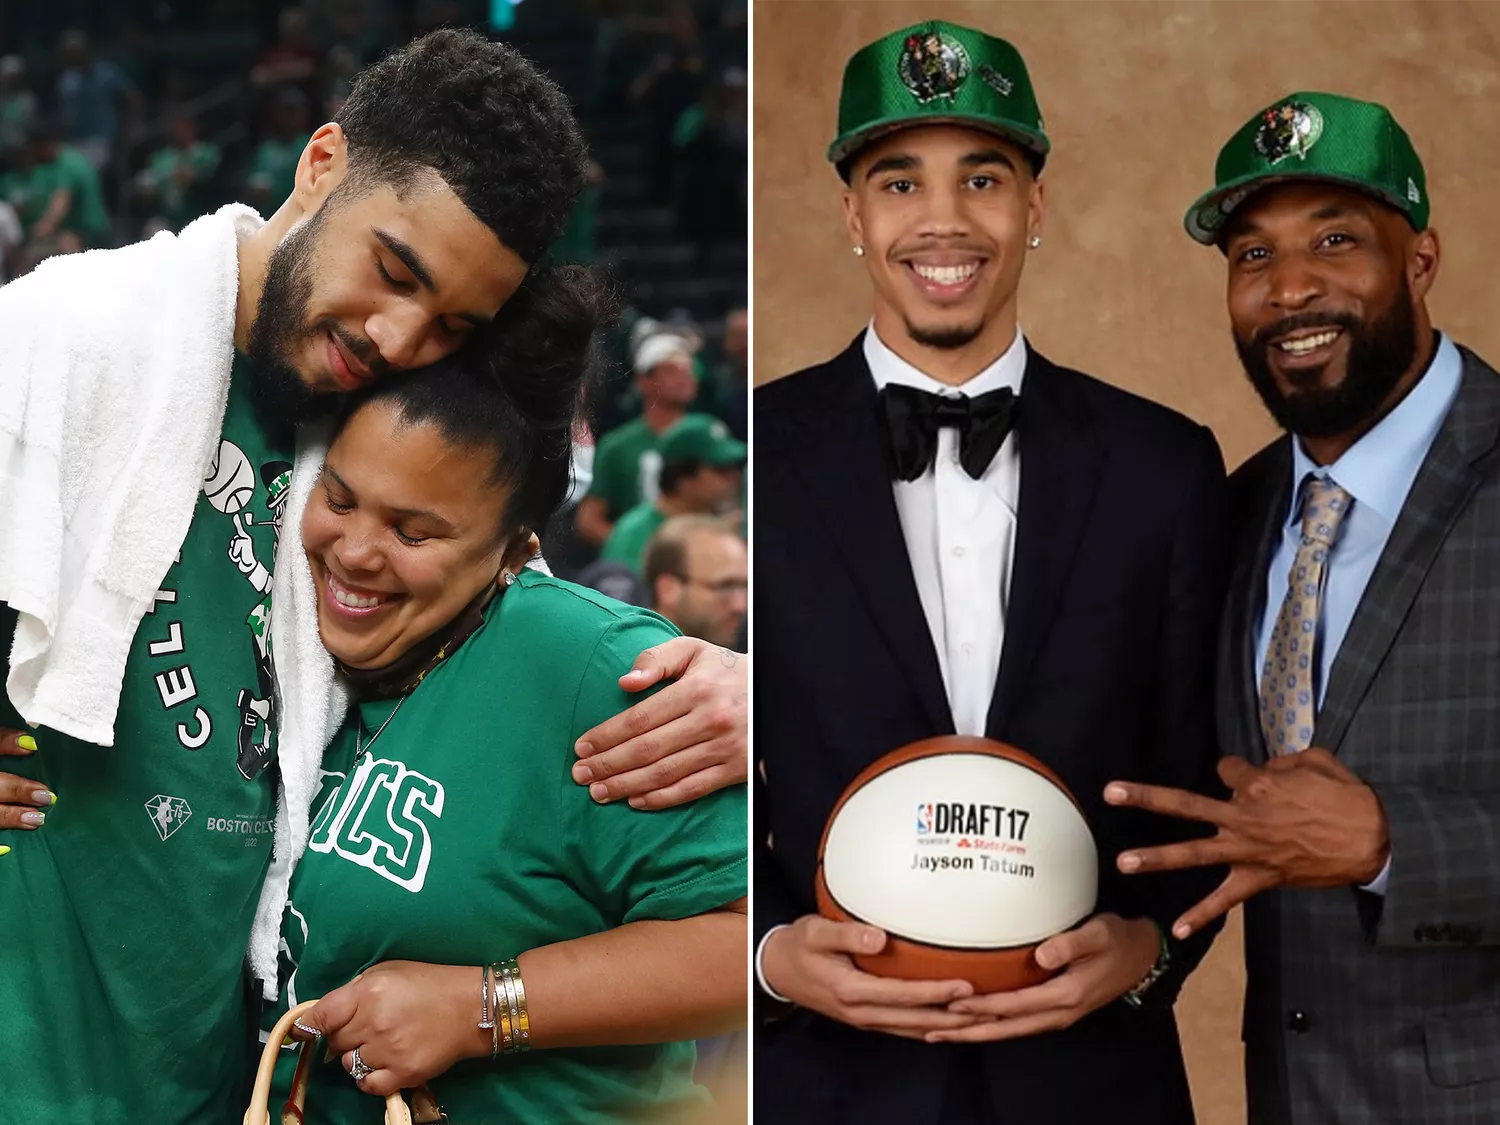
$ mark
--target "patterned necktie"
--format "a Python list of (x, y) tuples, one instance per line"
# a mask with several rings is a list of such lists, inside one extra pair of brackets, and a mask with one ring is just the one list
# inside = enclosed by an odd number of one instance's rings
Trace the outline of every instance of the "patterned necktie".
[(1322, 605), (1323, 580), (1329, 554), (1352, 501), (1349, 493), (1331, 481), (1311, 476), (1304, 485), (1301, 541), (1289, 574), (1288, 589), (1273, 630), (1261, 676), (1260, 719), (1269, 754), (1275, 756), (1305, 750), (1312, 741), (1316, 708), (1314, 677), (1316, 666), (1315, 642)]

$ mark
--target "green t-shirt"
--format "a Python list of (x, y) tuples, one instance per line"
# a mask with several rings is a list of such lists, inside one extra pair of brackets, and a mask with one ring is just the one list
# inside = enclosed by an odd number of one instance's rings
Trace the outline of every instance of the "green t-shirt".
[(648, 501), (637, 505), (620, 518), (614, 525), (611, 533), (600, 554), (600, 558), (623, 562), (640, 573), (643, 566), (645, 548), (651, 538), (666, 520), (666, 516), (659, 511), (655, 502)]
[[(271, 697), (266, 638), (271, 568), (291, 466), (292, 435), (262, 421), (247, 397), (248, 364), (236, 360), (219, 452), (179, 555), (135, 635), (126, 667), (112, 748), (87, 744), (45, 728), (34, 731), (40, 750), (30, 757), (4, 759), (3, 769), (40, 780), (60, 795), (40, 831), (4, 834), (13, 851), (0, 862), (0, 901), (13, 908), (0, 945), (0, 1067), (26, 1081), (0, 1081), (0, 1119), (90, 1125), (238, 1122), (247, 1103), (242, 1088), (249, 1028), (242, 966), (258, 894), (272, 850), (275, 782), (268, 731)], [(0, 636), (7, 651), (14, 633), (15, 612), (0, 605)], [(21, 723), (0, 692), (0, 726)]]
[[(622, 802), (599, 806), (570, 775), (578, 735), (636, 701), (616, 680), (641, 651), (676, 634), (662, 618), (560, 580), (523, 570), (518, 582), (487, 608), (485, 623), (404, 700), (367, 703), (359, 708), (367, 752), (356, 758), (356, 730), (347, 726), (328, 750), (308, 848), (294, 875), (284, 924), (281, 1002), (263, 1023), (268, 1029), (289, 1004), (325, 995), (375, 963), (395, 959), (475, 966), (475, 1021), (479, 1016), (479, 965), (517, 956), (526, 950), (648, 919), (679, 919), (723, 906), (747, 894), (745, 787), (731, 787), (677, 809), (641, 813)], [(707, 1093), (691, 1081), (695, 1052), (691, 1042), (627, 1047), (544, 1050), (460, 1063), (430, 1083), (445, 1112), (456, 1122), (604, 1122), (665, 1119), (668, 1112), (703, 1104)], [(307, 1123), (378, 1121), (381, 1104), (358, 1091), (338, 1067), (315, 1066), (308, 1091)], [(278, 1068), (273, 1105), (284, 1100), (294, 1063), (288, 1050)]]
[(657, 487), (661, 464), (659, 451), (660, 436), (650, 429), (643, 417), (637, 417), (604, 435), (598, 443), (593, 464), (593, 476), (588, 495), (603, 498), (609, 520), (616, 520), (643, 500), (654, 500), (658, 494)]
[(98, 175), (85, 156), (70, 147), (60, 147), (54, 161), (37, 164), (28, 173), (12, 172), (0, 177), (0, 195), (15, 208), (27, 233), (45, 213), (55, 192), (61, 187), (72, 194), (69, 211), (59, 226), (59, 230), (71, 230), (90, 240), (99, 239), (108, 232), (109, 224)]

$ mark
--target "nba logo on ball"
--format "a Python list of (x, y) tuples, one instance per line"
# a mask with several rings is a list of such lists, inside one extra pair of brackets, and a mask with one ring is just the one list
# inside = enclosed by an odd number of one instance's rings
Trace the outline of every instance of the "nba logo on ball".
[(931, 803), (917, 805), (917, 816), (916, 831), (920, 834), (926, 834), (932, 830), (933, 814), (933, 807)]
[(981, 992), (1007, 991), (1047, 979), (1031, 954), (1039, 943), (1078, 924), (1094, 912), (1097, 894), (1097, 852), (1093, 836), (1078, 804), (1061, 779), (1039, 761), (1014, 748), (980, 738), (946, 737), (922, 741), (887, 755), (860, 774), (845, 791), (824, 829), (816, 889), (820, 913), (837, 920), (866, 922), (887, 932), (887, 944), (880, 954), (855, 958), (865, 972), (906, 979), (963, 979)]

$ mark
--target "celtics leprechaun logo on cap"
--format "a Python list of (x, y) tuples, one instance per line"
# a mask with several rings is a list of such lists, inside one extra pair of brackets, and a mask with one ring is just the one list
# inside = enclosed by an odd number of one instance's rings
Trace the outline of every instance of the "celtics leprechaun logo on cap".
[(1274, 164), (1293, 154), (1304, 160), (1323, 132), (1323, 117), (1316, 107), (1302, 101), (1289, 101), (1278, 104), (1262, 113), (1263, 121), (1255, 136), (1255, 144), (1258, 151)]
[(969, 75), (970, 61), (965, 47), (954, 38), (942, 32), (933, 30), (908, 36), (898, 62), (898, 70), (903, 83), (917, 101), (924, 104), (938, 98), (953, 98)]

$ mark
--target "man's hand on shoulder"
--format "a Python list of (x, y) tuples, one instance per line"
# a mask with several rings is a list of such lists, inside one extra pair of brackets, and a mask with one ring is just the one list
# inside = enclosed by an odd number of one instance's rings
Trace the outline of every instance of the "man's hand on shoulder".
[(680, 637), (640, 653), (632, 669), (620, 678), (622, 690), (642, 692), (665, 680), (674, 681), (655, 694), (585, 733), (574, 748), (581, 760), (573, 767), (573, 780), (589, 786), (595, 801), (608, 802), (624, 799), (637, 809), (659, 809), (680, 805), (727, 786), (748, 780), (749, 657), (695, 638)]

